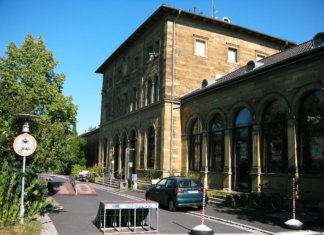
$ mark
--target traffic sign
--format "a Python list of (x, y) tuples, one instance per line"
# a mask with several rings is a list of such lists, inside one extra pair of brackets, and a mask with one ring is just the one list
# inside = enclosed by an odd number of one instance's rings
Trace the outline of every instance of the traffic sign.
[(37, 143), (34, 137), (26, 133), (23, 133), (16, 137), (13, 144), (14, 151), (19, 155), (24, 157), (29, 156), (32, 154), (33, 154), (37, 147)]

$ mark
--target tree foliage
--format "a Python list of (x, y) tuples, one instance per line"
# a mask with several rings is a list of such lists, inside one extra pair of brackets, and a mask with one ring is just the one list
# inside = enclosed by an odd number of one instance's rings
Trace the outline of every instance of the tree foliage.
[(0, 212), (0, 227), (16, 222), (20, 205), (21, 176), (22, 157), (15, 155), (13, 148), (14, 138), (20, 134), (24, 122), (28, 122), (30, 126), (30, 134), (34, 136), (38, 145), (34, 154), (27, 157), (25, 199), (26, 217), (31, 217), (45, 206), (44, 199), (46, 194), (38, 180), (36, 174), (43, 172), (51, 172), (69, 174), (73, 164), (86, 165), (83, 150), (84, 140), (77, 136), (75, 129), (76, 123), (77, 106), (73, 104), (71, 97), (66, 97), (61, 93), (66, 76), (62, 73), (57, 74), (54, 70), (58, 64), (54, 59), (52, 53), (47, 50), (42, 38), (34, 39), (32, 35), (27, 35), (22, 45), (18, 47), (13, 43), (9, 44), (4, 57), (0, 57)]
[[(62, 90), (65, 79), (65, 75), (62, 73), (57, 74), (54, 70), (58, 64), (54, 59), (52, 53), (47, 50), (42, 38), (34, 39), (32, 35), (27, 35), (22, 45), (18, 48), (14, 43), (10, 43), (7, 48), (6, 57), (0, 57), (0, 142), (1, 146), (0, 153), (1, 159), (15, 159), (12, 147), (13, 140), (21, 131), (22, 126), (25, 121), (29, 122), (31, 133), (39, 143), (36, 151), (32, 157), (28, 158), (29, 167), (35, 172), (40, 172), (53, 171), (59, 173), (69, 173), (73, 164), (85, 164), (83, 153), (84, 140), (78, 137), (75, 130), (76, 122), (77, 106), (73, 104), (71, 97), (67, 97), (62, 94)], [(31, 114), (32, 119), (25, 115), (21, 116), (20, 114)], [(37, 119), (32, 117), (37, 115)]]

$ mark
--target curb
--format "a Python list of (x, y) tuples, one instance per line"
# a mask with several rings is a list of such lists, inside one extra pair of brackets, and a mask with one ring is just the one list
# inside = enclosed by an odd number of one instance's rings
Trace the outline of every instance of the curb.
[(40, 220), (43, 226), (43, 230), (41, 234), (42, 235), (58, 235), (58, 233), (54, 224), (48, 215), (49, 214), (45, 214), (43, 217), (42, 215)]

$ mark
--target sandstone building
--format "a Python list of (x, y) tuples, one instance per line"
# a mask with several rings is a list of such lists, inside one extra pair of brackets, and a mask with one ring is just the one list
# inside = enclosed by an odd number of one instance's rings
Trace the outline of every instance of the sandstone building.
[(209, 185), (216, 188), (240, 191), (260, 191), (260, 185), (264, 190), (279, 192), (283, 195), (291, 194), (293, 177), (299, 180), (298, 189), (300, 194), (305, 198), (311, 198), (313, 202), (323, 201), (324, 195), (324, 190), (322, 186), (324, 181), (324, 101), (324, 33), (318, 33), (314, 39), (258, 61), (250, 61), (244, 66), (237, 70), (211, 82), (203, 81), (201, 87), (181, 97), (182, 162), (187, 162), (187, 170), (195, 170), (200, 171), (207, 167)]
[[(204, 143), (205, 133), (211, 120), (203, 118), (193, 118), (205, 114), (211, 115), (210, 109), (219, 110), (223, 120), (229, 121), (235, 119), (238, 110), (247, 99), (251, 99), (255, 102), (262, 101), (262, 93), (267, 94), (267, 84), (257, 85), (251, 84), (235, 87), (235, 92), (231, 89), (225, 89), (221, 96), (212, 96), (213, 100), (191, 101), (191, 96), (185, 96), (201, 86), (203, 79), (206, 87), (210, 83), (243, 66), (249, 61), (259, 60), (285, 50), (293, 46), (292, 42), (280, 39), (233, 24), (227, 21), (212, 18), (167, 6), (161, 6), (98, 68), (96, 72), (103, 74), (101, 119), (99, 135), (98, 163), (116, 176), (129, 176), (133, 173), (141, 174), (149, 170), (154, 172), (158, 177), (174, 174), (182, 175), (190, 171), (199, 172), (204, 169), (204, 162), (200, 156), (208, 154), (206, 146), (198, 147), (198, 144)], [(234, 171), (229, 168), (233, 165), (228, 162), (230, 158), (226, 157), (221, 166), (213, 166), (215, 173), (210, 174), (210, 183), (221, 188), (235, 189), (236, 187), (231, 175)], [(198, 150), (199, 160), (195, 156), (187, 155)], [(232, 124), (228, 124), (224, 130), (226, 136), (228, 128), (233, 128)], [(278, 89), (282, 86), (278, 83), (272, 83), (277, 86), (271, 89)], [(195, 147), (187, 144), (189, 140), (196, 143)], [(196, 127), (193, 123), (195, 119), (200, 120)], [(256, 98), (250, 97), (253, 92), (257, 92)], [(224, 154), (230, 156), (229, 150), (224, 150)], [(229, 149), (230, 143), (225, 142), (225, 146)], [(182, 97), (183, 107), (180, 101)], [(230, 141), (226, 137), (224, 141)], [(196, 136), (191, 139), (190, 135)], [(253, 149), (254, 153), (259, 150)]]

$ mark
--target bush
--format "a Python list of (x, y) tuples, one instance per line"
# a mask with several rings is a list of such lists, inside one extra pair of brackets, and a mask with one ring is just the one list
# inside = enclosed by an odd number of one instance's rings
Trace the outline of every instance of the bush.
[(157, 177), (156, 176), (157, 173), (155, 169), (147, 169), (143, 174), (144, 180), (149, 182), (153, 179)]
[[(19, 220), (21, 189), (21, 184), (22, 174), (21, 169), (9, 166), (8, 162), (4, 161), (0, 168), (0, 227), (8, 226), (16, 224)], [(25, 175), (24, 205), (25, 209), (24, 218), (26, 221), (30, 221), (33, 218), (47, 206), (48, 202), (46, 201), (46, 197), (48, 193), (46, 185), (39, 181), (36, 175), (31, 174), (27, 168)]]
[(78, 165), (80, 164), (76, 164), (72, 166), (71, 175), (74, 177), (78, 176), (78, 175), (82, 170), (86, 170), (86, 167), (84, 166)]
[(188, 172), (187, 175), (187, 177), (192, 179), (196, 181), (197, 182), (203, 183), (203, 180), (204, 174), (199, 172)]
[(98, 165), (94, 165), (94, 166), (88, 168), (88, 169), (90, 173), (90, 181), (93, 182), (95, 181), (95, 178), (100, 177), (101, 177), (103, 172), (104, 172), (104, 167)]

